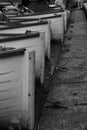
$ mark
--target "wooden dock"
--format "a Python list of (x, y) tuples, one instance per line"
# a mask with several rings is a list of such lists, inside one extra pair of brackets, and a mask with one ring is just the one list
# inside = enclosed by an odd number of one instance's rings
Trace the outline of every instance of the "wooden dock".
[[(83, 10), (79, 10), (77, 9), (73, 11), (72, 16), (71, 18), (72, 22), (70, 25), (66, 34), (65, 44), (70, 44), (69, 51), (63, 51), (63, 52), (60, 58), (60, 62), (58, 62), (53, 78), (50, 85), (50, 88), (47, 99), (48, 100), (54, 103), (59, 101), (61, 104), (62, 105), (68, 107), (68, 109), (58, 108), (52, 107), (54, 106), (47, 101), (44, 107), (44, 109), (38, 125), (37, 130), (86, 130), (87, 128), (87, 20), (84, 14)], [(62, 70), (60, 69), (59, 68), (60, 65), (62, 68)]]

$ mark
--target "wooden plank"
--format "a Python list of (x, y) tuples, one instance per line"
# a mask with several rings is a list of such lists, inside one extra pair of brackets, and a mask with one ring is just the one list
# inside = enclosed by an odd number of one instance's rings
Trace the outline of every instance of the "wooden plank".
[(14, 80), (10, 82), (7, 82), (0, 84), (0, 92), (8, 91), (9, 90), (13, 89), (18, 88), (19, 84), (20, 84), (20, 80), (18, 79), (16, 80)]
[(0, 120), (2, 121), (1, 117), (2, 118), (5, 118), (3, 119), (8, 118), (9, 120), (13, 118), (13, 120), (15, 116), (17, 118), (18, 113), (20, 116), (20, 111), (22, 115), (21, 107), (23, 106), (18, 105), (20, 106), (13, 106), (9, 107), (6, 109), (2, 109), (2, 111), (0, 111)]
[(28, 111), (30, 118), (30, 129), (33, 130), (35, 121), (35, 111), (34, 113), (35, 109), (35, 51), (31, 52), (29, 54), (29, 81), (28, 94), (29, 98), (28, 99)]
[[(0, 92), (0, 101), (8, 100), (12, 98), (16, 98), (17, 95), (18, 97), (21, 96), (22, 92), (22, 85), (21, 85), (19, 86), (18, 87), (18, 88), (7, 90), (5, 92), (5, 90), (2, 92)], [(20, 81), (20, 83), (21, 83), (21, 82)]]
[(17, 77), (18, 72), (14, 72), (10, 71), (11, 72), (4, 73), (0, 73), (0, 84), (7, 82), (10, 82), (14, 80), (17, 81), (18, 77), (18, 75)]
[[(8, 100), (7, 98), (4, 100), (0, 101), (0, 113), (2, 109), (3, 110), (7, 108), (10, 108), (12, 106), (22, 106), (22, 92), (20, 92), (19, 95), (16, 96), (12, 98), (11, 96)], [(20, 93), (21, 93), (21, 94), (20, 95)], [(21, 108), (20, 107), (20, 109), (21, 109)]]
[[(23, 75), (22, 71), (23, 69), (23, 60), (24, 56), (22, 55), (18, 56), (8, 57), (1, 59), (0, 60), (0, 78), (1, 82), (4, 78), (4, 82), (6, 80), (10, 80), (11, 78), (12, 82), (6, 83), (0, 84), (0, 122), (2, 119), (5, 120), (8, 118), (9, 120), (10, 118), (15, 116), (16, 112), (18, 115), (19, 111), (22, 111), (22, 95), (23, 97), (22, 93), (23, 89), (22, 91), (23, 81), (22, 79)], [(14, 77), (18, 77), (16, 78), (20, 80), (15, 81), (14, 78)], [(14, 71), (10, 71), (13, 70), (15, 70), (15, 74)], [(12, 78), (13, 76), (13, 80)], [(5, 88), (6, 86), (6, 90)]]
[(34, 73), (35, 67), (35, 51), (29, 52), (27, 50), (25, 57), (26, 55), (26, 57), (23, 62), (24, 69), (23, 70), (23, 84), (22, 97), (23, 95), (22, 100), (22, 105), (23, 115), (23, 119), (26, 125), (26, 121), (28, 123), (27, 126), (28, 124), (27, 128), (28, 126), (30, 130), (32, 130), (34, 127), (34, 106), (35, 108), (34, 104), (34, 100), (35, 94), (34, 96), (35, 84), (35, 71)]
[[(15, 72), (15, 70), (18, 74), (18, 70), (19, 72), (21, 68), (18, 67), (18, 65), (19, 67), (22, 61), (20, 60), (22, 60), (22, 56), (20, 57), (19, 55), (18, 60), (15, 56), (14, 59), (14, 61), (12, 57), (8, 58), (4, 59), (6, 60), (2, 59), (0, 61), (0, 74), (8, 73), (13, 72)], [(12, 62), (11, 61), (11, 66), (9, 60), (9, 58)], [(19, 62), (18, 63), (18, 61), (19, 61)], [(6, 67), (6, 65), (7, 65), (7, 66)]]
[[(45, 43), (44, 45), (45, 41), (45, 33), (43, 32), (41, 33), (40, 34), (41, 42), (41, 46), (40, 50), (36, 51), (36, 53), (34, 54), (38, 55), (38, 52), (41, 51), (40, 56), (39, 54), (40, 62), (40, 67), (39, 65), (41, 74), (40, 78), (41, 84), (44, 84), (44, 76), (45, 62)], [(42, 56), (43, 58), (44, 59), (41, 58)]]

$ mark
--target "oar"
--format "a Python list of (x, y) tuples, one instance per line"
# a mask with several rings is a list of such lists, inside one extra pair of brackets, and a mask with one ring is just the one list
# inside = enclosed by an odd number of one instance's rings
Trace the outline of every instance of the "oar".
[[(34, 13), (34, 11), (33, 11), (27, 7), (26, 8), (23, 4), (22, 7), (29, 12)], [(9, 4), (10, 2), (12, 6), (13, 5), (15, 8), (15, 5), (12, 1), (8, 0)], [(20, 10), (20, 11), (22, 14), (24, 13)], [(18, 9), (19, 9), (19, 8), (18, 7)]]
[(16, 5), (12, 2), (13, 1), (7, 0), (11, 5), (15, 6)]
[(34, 13), (34, 11), (33, 11), (27, 7), (26, 8), (23, 4), (22, 7), (29, 12)]
[(12, 1), (8, 0), (7, 0), (10, 4), (17, 8), (20, 13), (23, 14), (23, 12), (17, 7), (15, 5)]

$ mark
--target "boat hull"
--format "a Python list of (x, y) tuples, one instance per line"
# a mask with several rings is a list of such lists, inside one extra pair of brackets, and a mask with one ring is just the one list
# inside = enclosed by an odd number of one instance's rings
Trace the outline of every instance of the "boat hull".
[(66, 15), (65, 17), (66, 12), (65, 14), (63, 10), (63, 12), (59, 12), (55, 11), (54, 13), (44, 13), (46, 14), (42, 13), (44, 14), (29, 15), (26, 16), (25, 14), (25, 16), (9, 17), (11, 21), (13, 19), (14, 20), (25, 19), (29, 19), (30, 21), (35, 19), (39, 19), (48, 20), (49, 21), (50, 19), (51, 23), (51, 39), (57, 40), (61, 40), (62, 43), (63, 41), (64, 35), (64, 31), (65, 27), (63, 26), (66, 26)]
[(22, 128), (28, 128), (31, 130), (34, 128), (34, 87), (35, 89), (34, 82), (35, 81), (34, 74), (34, 68), (35, 62), (34, 64), (35, 57), (35, 53), (33, 52), (28, 52), (30, 53), (19, 51), (22, 49), (14, 49), (14, 50), (0, 52), (0, 127), (1, 129), (1, 124), (3, 129), (6, 128), (4, 129), (12, 128), (20, 126)]
[[(30, 32), (28, 36), (28, 34), (25, 36), (21, 35), (23, 36), (17, 36), (17, 37), (16, 39), (16, 35), (14, 39), (9, 33), (9, 38), (5, 36), (4, 35), (4, 39), (2, 38), (0, 39), (0, 43), (4, 44), (6, 47), (23, 48), (26, 48), (27, 51), (35, 51), (35, 78), (40, 81), (41, 84), (44, 84), (44, 76), (45, 60), (45, 41), (44, 43), (45, 36), (44, 32), (42, 33), (36, 33)], [(18, 39), (19, 37), (19, 41)], [(40, 35), (37, 35), (38, 34)]]
[(40, 21), (34, 21), (34, 23), (31, 22), (33, 21), (29, 22), (21, 22), (21, 21), (19, 22), (23, 25), (18, 25), (16, 24), (15, 26), (11, 26), (10, 28), (10, 26), (1, 28), (0, 31), (0, 33), (4, 33), (2, 34), (7, 33), (11, 33), (9, 32), (14, 33), (15, 31), (15, 35), (17, 33), (24, 33), (29, 30), (30, 32), (30, 30), (33, 31), (45, 32), (45, 52), (46, 60), (47, 58), (50, 62), (50, 48), (51, 44), (50, 46), (51, 42), (50, 29), (50, 21), (48, 22), (49, 21), (44, 21), (38, 22)]

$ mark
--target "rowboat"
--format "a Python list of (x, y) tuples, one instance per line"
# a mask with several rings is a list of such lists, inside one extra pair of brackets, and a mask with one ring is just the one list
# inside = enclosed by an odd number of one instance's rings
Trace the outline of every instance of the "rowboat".
[[(51, 33), (52, 39), (56, 39), (59, 40), (60, 38), (62, 42), (63, 40), (64, 31), (65, 33), (67, 29), (67, 21), (69, 14), (68, 16), (69, 12), (68, 10), (62, 10), (60, 11), (56, 9), (58, 8), (54, 8), (54, 11), (49, 12), (48, 10), (48, 12), (38, 13), (34, 13), (31, 15), (26, 15), (9, 17), (10, 20), (18, 20), (31, 21), (35, 21), (33, 20), (38, 19), (51, 20)], [(57, 32), (57, 36), (56, 37), (54, 32)], [(62, 38), (61, 39), (61, 34), (62, 34)]]
[(34, 19), (39, 19), (50, 20), (51, 22), (51, 39), (57, 40), (57, 41), (61, 40), (61, 42), (63, 42), (64, 32), (64, 28), (65, 30), (64, 26), (66, 23), (64, 25), (64, 21), (67, 22), (63, 19), (66, 17), (64, 17), (66, 13), (65, 14), (63, 9), (55, 8), (53, 9), (49, 9), (45, 11), (41, 12), (37, 12), (25, 14), (18, 16), (20, 15), (14, 15), (16, 16), (12, 15), (8, 16), (10, 15), (5, 15), (11, 20), (18, 20), (25, 19), (26, 22), (26, 19), (29, 19), (34, 21)]
[(36, 80), (40, 82), (42, 84), (44, 84), (44, 70), (45, 64), (44, 66), (45, 62), (45, 56), (44, 58), (45, 54), (44, 36), (45, 38), (44, 33), (45, 32), (38, 33), (40, 32), (36, 32), (30, 31), (25, 34), (23, 33), (19, 33), (15, 35), (16, 34), (10, 34), (12, 33), (8, 34), (0, 34), (0, 44), (3, 44), (7, 47), (23, 48), (26, 48), (27, 51), (35, 51), (35, 76)]
[(51, 40), (50, 36), (51, 38), (50, 33), (50, 20), (49, 22), (45, 20), (44, 21), (40, 21), (36, 20), (35, 22), (35, 19), (33, 23), (33, 21), (29, 22), (28, 21), (24, 22), (26, 21), (23, 22), (23, 20), (21, 21), (19, 21), (14, 24), (16, 25), (13, 24), (12, 26), (8, 25), (7, 27), (7, 24), (4, 28), (4, 25), (1, 29), (0, 27), (0, 33), (4, 33), (2, 34), (6, 33), (10, 33), (11, 31), (11, 34), (15, 32), (15, 34), (18, 33), (25, 33), (27, 29), (28, 30), (37, 31), (41, 32), (45, 32), (45, 52), (46, 60), (47, 58), (50, 62), (50, 45), (51, 41), (49, 40)]
[(61, 40), (61, 42), (63, 42), (64, 32), (64, 20), (63, 13), (59, 14), (55, 12), (56, 13), (51, 13), (43, 14), (45, 13), (41, 14), (40, 13), (33, 15), (35, 14), (30, 15), (26, 15), (21, 17), (22, 16), (18, 17), (11, 17), (8, 19), (13, 20), (17, 20), (20, 19), (18, 20), (23, 19), (33, 21), (35, 19), (39, 19), (51, 21), (51, 39), (53, 40), (57, 40), (57, 41)]
[(35, 53), (36, 52), (32, 51), (27, 52), (26, 49), (22, 48), (23, 49), (14, 49), (6, 47), (8, 48), (1, 49), (1, 44), (0, 47), (0, 129), (7, 129), (24, 128), (24, 129), (28, 128), (31, 130), (33, 130), (34, 126), (34, 90), (35, 86), (34, 85), (35, 79), (34, 77)]
[[(64, 36), (64, 32), (66, 32), (67, 28), (67, 14), (68, 16), (67, 12), (68, 14), (67, 10), (66, 10), (61, 7), (60, 8), (57, 6), (53, 7), (55, 8), (51, 7), (53, 8), (50, 7), (46, 10), (39, 12), (35, 11), (37, 12), (30, 13), (28, 12), (29, 13), (25, 13), (21, 15), (14, 14), (16, 15), (13, 14), (9, 15), (6, 14), (6, 15), (10, 20), (15, 21), (20, 20), (20, 21), (24, 19), (24, 21), (29, 21), (27, 20), (31, 21), (35, 21), (33, 20), (38, 19), (51, 20), (51, 39), (53, 40), (57, 40), (57, 41), (61, 40), (62, 43), (63, 41)], [(14, 6), (13, 7), (14, 9)]]

